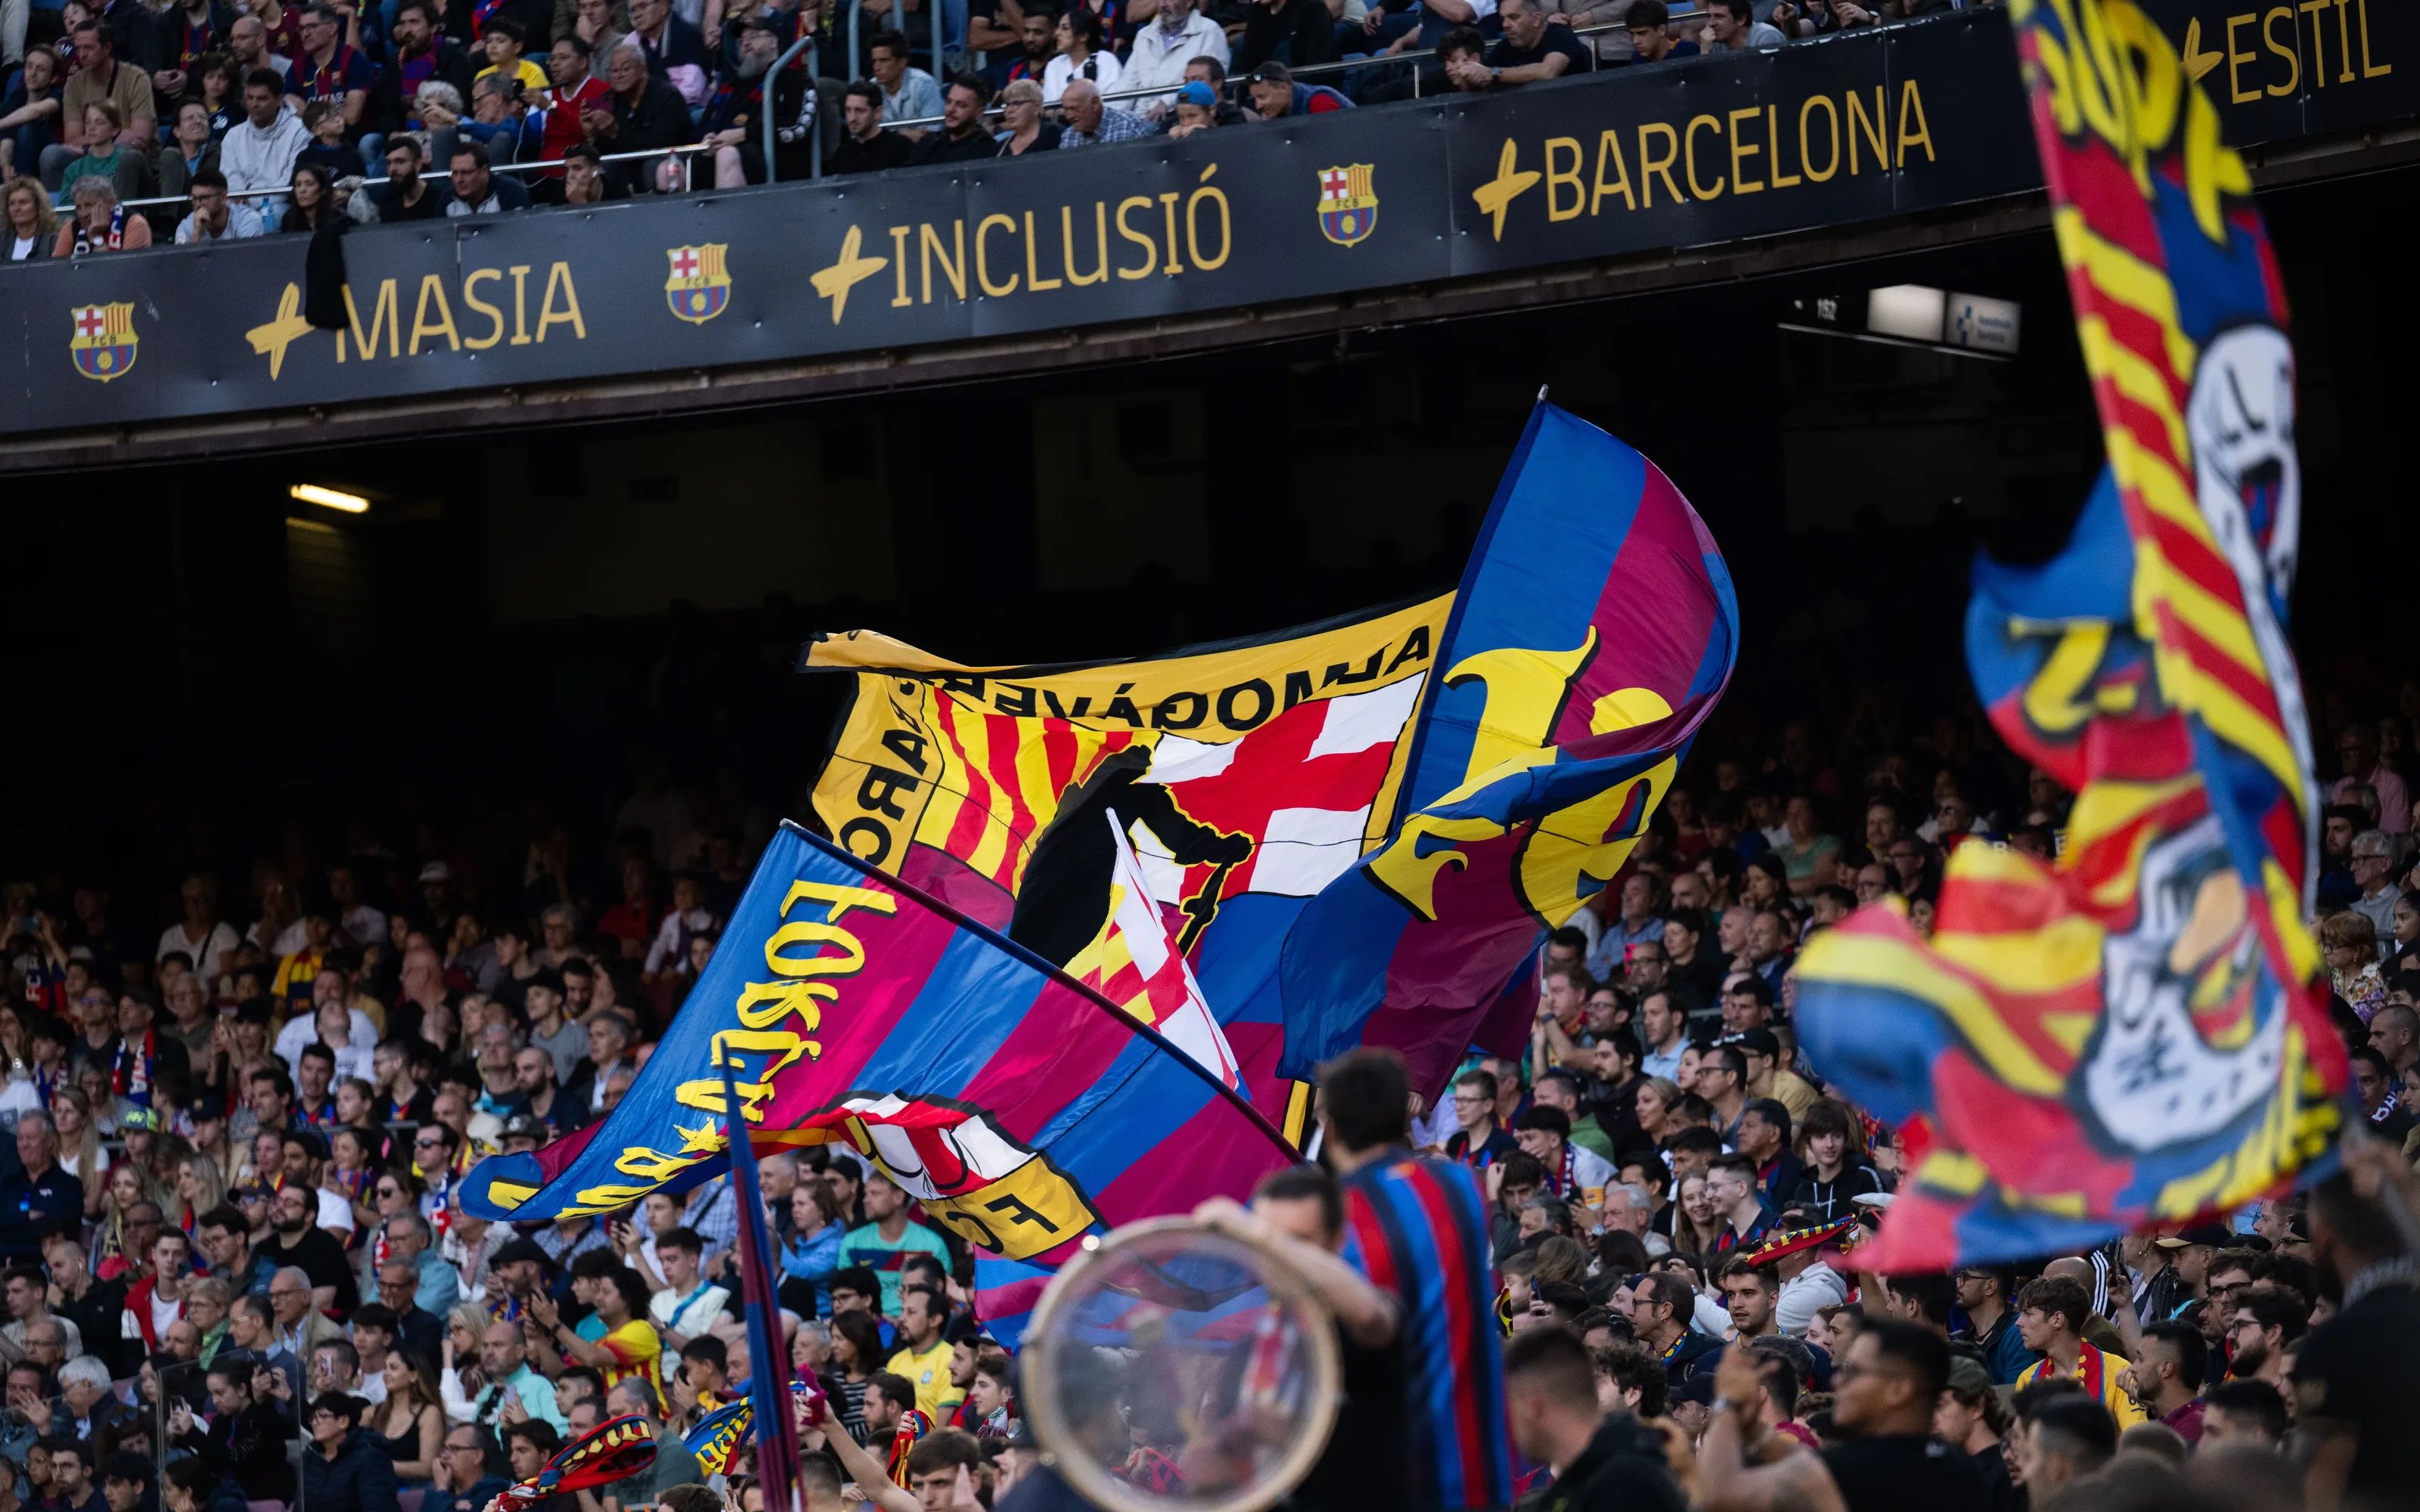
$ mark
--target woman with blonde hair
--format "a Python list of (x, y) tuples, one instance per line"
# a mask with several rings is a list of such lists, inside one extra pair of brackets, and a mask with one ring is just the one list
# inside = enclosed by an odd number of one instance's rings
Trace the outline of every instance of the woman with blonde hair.
[(217, 1164), (210, 1156), (197, 1151), (186, 1156), (177, 1168), (176, 1180), (177, 1209), (179, 1212), (178, 1227), (191, 1236), (200, 1217), (225, 1203), (227, 1197), (227, 1186)]
[(126, 1241), (130, 1212), (147, 1202), (164, 1213), (170, 1210), (167, 1196), (152, 1180), (147, 1170), (132, 1162), (124, 1162), (111, 1168), (105, 1181), (96, 1185), (102, 1197), (95, 1211), (94, 1237), (88, 1252), (88, 1268), (98, 1280), (113, 1280), (147, 1259), (147, 1256), (128, 1254)]
[(1668, 1078), (1650, 1076), (1644, 1079), (1634, 1094), (1635, 1117), (1640, 1131), (1651, 1140), (1660, 1141), (1680, 1127), (1676, 1117), (1684, 1095), (1677, 1083)]
[(1061, 127), (1043, 119), (1044, 100), (1042, 87), (1030, 79), (1012, 81), (1001, 93), (1001, 107), (1003, 131), (998, 134), (997, 157), (1021, 156), (1031, 151), (1055, 149), (1059, 145)]
[(57, 218), (50, 199), (38, 179), (21, 177), (8, 178), (0, 189), (0, 210), (6, 213), (8, 261), (27, 261), (51, 257), (57, 232)]
[(2347, 909), (2330, 916), (2319, 924), (2319, 935), (2334, 990), (2354, 1011), (2366, 1026), (2386, 998), (2380, 968), (2375, 922), (2366, 915)]
[(448, 1423), (472, 1423), (476, 1416), (476, 1399), (489, 1384), (479, 1363), (479, 1345), (491, 1319), (480, 1304), (460, 1303), (447, 1314), (438, 1393)]
[(1681, 1182), (1675, 1209), (1671, 1240), (1675, 1252), (1699, 1257), (1714, 1253), (1714, 1248), (1727, 1228), (1709, 1190), (1704, 1174), (1691, 1174)]
[(62, 1086), (52, 1094), (50, 1112), (58, 1137), (60, 1167), (82, 1183), (85, 1193), (85, 1210), (87, 1216), (100, 1211), (104, 1177), (113, 1161), (101, 1144), (100, 1131), (93, 1119), (91, 1101), (81, 1088)]

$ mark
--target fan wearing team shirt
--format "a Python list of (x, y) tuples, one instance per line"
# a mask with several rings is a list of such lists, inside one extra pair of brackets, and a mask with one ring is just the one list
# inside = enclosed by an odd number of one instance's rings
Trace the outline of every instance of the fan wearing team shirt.
[(593, 1307), (603, 1336), (592, 1342), (562, 1319), (553, 1299), (538, 1292), (529, 1299), (529, 1315), (567, 1360), (599, 1369), (609, 1389), (625, 1379), (642, 1380), (661, 1402), (660, 1364), (663, 1341), (645, 1316), (650, 1301), (648, 1290), (633, 1271), (618, 1266), (596, 1277), (574, 1276), (574, 1294)]
[(845, 1233), (842, 1242), (842, 1257), (845, 1266), (868, 1268), (879, 1277), (881, 1291), (880, 1313), (895, 1318), (899, 1309), (903, 1265), (911, 1254), (931, 1255), (947, 1264), (947, 1246), (938, 1233), (908, 1218), (908, 1196), (886, 1174), (877, 1171), (867, 1178), (863, 1190), (864, 1211), (869, 1222)]
[(1594, 1227), (1604, 1201), (1604, 1190), (1616, 1179), (1608, 1161), (1570, 1142), (1571, 1119), (1561, 1108), (1541, 1104), (1532, 1107), (1518, 1119), (1516, 1136), (1524, 1151), (1539, 1161), (1544, 1171), (1546, 1189), (1572, 1206), (1582, 1227)]
[(1446, 1155), (1474, 1168), (1484, 1168), (1519, 1150), (1520, 1145), (1512, 1134), (1499, 1126), (1495, 1117), (1499, 1088), (1496, 1077), (1486, 1070), (1473, 1069), (1457, 1077), (1451, 1088), (1452, 1110), (1458, 1126), (1443, 1145)]

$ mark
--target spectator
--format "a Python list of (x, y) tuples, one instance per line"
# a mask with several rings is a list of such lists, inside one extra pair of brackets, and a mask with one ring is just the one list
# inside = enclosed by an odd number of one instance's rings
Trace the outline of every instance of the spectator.
[(199, 1458), (188, 1457), (170, 1461), (163, 1473), (162, 1505), (169, 1512), (247, 1512), (247, 1504), (239, 1486), (212, 1473)]
[(668, 0), (631, 0), (628, 8), (632, 23), (628, 41), (639, 48), (650, 76), (668, 85), (691, 111), (703, 105), (708, 85), (708, 61), (704, 38), (697, 25), (674, 12)]
[(346, 177), (364, 177), (367, 171), (361, 152), (347, 142), (340, 106), (331, 100), (315, 100), (305, 105), (302, 119), (313, 141), (298, 156), (298, 162), (316, 162), (326, 170), (331, 182)]
[(492, 1499), (509, 1488), (506, 1480), (489, 1472), (485, 1431), (468, 1424), (448, 1424), (445, 1429), (441, 1455), (434, 1470), (430, 1493), (423, 1504), (448, 1512), (483, 1512)]
[(51, 257), (58, 224), (49, 195), (37, 179), (11, 177), (0, 189), (0, 208), (5, 208), (9, 248), (8, 262), (22, 262)]
[(1197, 58), (1209, 57), (1224, 69), (1231, 55), (1225, 31), (1197, 8), (1196, 0), (1162, 0), (1152, 23), (1137, 28), (1123, 75), (1126, 89), (1157, 89), (1165, 92), (1124, 101), (1127, 108), (1154, 120), (1173, 108), (1177, 91), (1187, 77), (1187, 66)]
[[(14, 1132), (20, 1169), (0, 1179), (0, 1263), (38, 1263), (42, 1259), (44, 1241), (54, 1234), (76, 1236), (84, 1210), (84, 1187), (57, 1165), (58, 1134), (49, 1114), (30, 1111), (20, 1116)], [(59, 255), (67, 255), (66, 240), (72, 227), (62, 228)]]
[(1019, 79), (1041, 80), (1056, 52), (1057, 30), (1053, 14), (1038, 6), (1024, 14), (1019, 26), (1019, 46), (1016, 51), (996, 53), (984, 70), (984, 80), (995, 90)]
[[(255, 70), (266, 69), (275, 78), (278, 94), (285, 95), (294, 76), (289, 48), (273, 43), (262, 19), (271, 12), (271, 5), (256, 6), (253, 14), (240, 15), (229, 31), (229, 61), (235, 71), (238, 106), (241, 101), (240, 87)], [(283, 9), (279, 18), (290, 28), (299, 25), (299, 17), (294, 10)]]
[(1258, 119), (1264, 121), (1352, 108), (1352, 101), (1330, 86), (1295, 82), (1290, 70), (1280, 63), (1265, 63), (1246, 79), (1249, 94)]
[(615, 0), (574, 0), (568, 7), (573, 20), (567, 28), (562, 23), (566, 0), (557, 0), (557, 13), (554, 35), (570, 35), (587, 49), (599, 69), (613, 49), (628, 33), (628, 20), (626, 8)]
[(1448, 32), (1437, 43), (1435, 55), (1447, 83), (1455, 92), (1471, 93), (1484, 92), (1494, 86), (1493, 73), (1484, 61), (1488, 45), (1484, 37), (1474, 28), (1459, 27)]
[(25, 54), (22, 70), (0, 102), (0, 178), (39, 169), (42, 151), (57, 140), (61, 124), (61, 80), (64, 68), (57, 53), (47, 47), (38, 47)]
[(90, 177), (109, 183), (121, 200), (144, 197), (149, 187), (149, 164), (142, 154), (124, 146), (117, 138), (121, 118), (117, 106), (106, 100), (96, 100), (84, 106), (84, 139), (90, 145), (62, 170), (59, 188), (71, 197), (75, 186)]
[(420, 176), (425, 166), (418, 137), (398, 135), (387, 141), (387, 181), (374, 193), (378, 201), (378, 218), (386, 224), (399, 220), (441, 220), (445, 213), (445, 190)]
[[(1238, 71), (1250, 72), (1266, 64), (1300, 68), (1334, 62), (1341, 56), (1334, 21), (1325, 6), (1314, 0), (1257, 0), (1248, 8), (1240, 39), (1234, 42), (1232, 65)], [(1476, 21), (1473, 0), (1435, 0), (1404, 12), (1456, 13), (1450, 24)], [(1475, 0), (1479, 4), (1492, 5), (1492, 0)]]
[(989, 94), (979, 81), (964, 76), (952, 79), (943, 102), (941, 130), (923, 132), (910, 156), (913, 164), (969, 161), (998, 156), (998, 142), (984, 125), (984, 111)]
[(2378, 803), (2377, 826), (2393, 835), (2408, 834), (2412, 826), (2412, 807), (2405, 783), (2397, 772), (2380, 763), (2375, 727), (2355, 720), (2340, 729), (2335, 748), (2342, 774), (2328, 789), (2328, 802), (2340, 805), (2352, 803), (2351, 790), (2365, 786), (2370, 788)]
[(196, 172), (218, 170), (219, 148), (212, 131), (209, 107), (198, 99), (185, 100), (178, 106), (172, 136), (159, 156), (157, 191), (163, 196), (186, 196)]
[[(457, 100), (468, 96), (474, 77), (473, 62), (460, 44), (439, 30), (437, 0), (399, 0), (391, 24), (392, 60), (379, 71), (373, 115), (387, 132), (425, 129), (417, 107), (422, 85), (433, 81), (444, 83), (457, 91)], [(370, 134), (362, 143), (365, 156), (393, 144)], [(338, 880), (333, 872), (330, 878), (332, 887)]]
[(544, 126), (543, 114), (533, 114), (519, 96), (520, 85), (504, 73), (489, 73), (473, 85), (471, 119), (458, 125), (458, 140), (477, 143), (488, 149), (491, 162), (500, 164), (521, 161), (537, 161)]
[(489, 214), (527, 208), (531, 202), (528, 190), (510, 177), (492, 174), (487, 149), (477, 142), (459, 142), (450, 162), (450, 194), (444, 211), (449, 218)]
[(370, 89), (376, 79), (377, 67), (344, 38), (358, 21), (349, 23), (330, 6), (316, 3), (303, 11), (300, 22), (302, 49), (296, 55), (292, 92), (305, 104), (324, 99), (340, 109), (345, 135), (349, 140), (361, 131)]
[(884, 121), (894, 124), (908, 121), (925, 121), (943, 113), (941, 93), (931, 74), (909, 66), (909, 45), (903, 33), (888, 29), (876, 36), (870, 47), (872, 79), (882, 88), (885, 100)]
[[(550, 83), (536, 100), (545, 116), (539, 146), (542, 161), (566, 160), (572, 148), (585, 143), (584, 116), (592, 113), (611, 111), (611, 89), (593, 72), (590, 51), (573, 36), (557, 37), (546, 59)], [(561, 181), (567, 170), (549, 169), (546, 174), (548, 181)], [(522, 931), (516, 929), (513, 935), (518, 942)], [(498, 932), (501, 948), (503, 931)]]
[(383, 1512), (399, 1504), (396, 1468), (382, 1441), (361, 1427), (365, 1406), (358, 1397), (329, 1391), (312, 1400), (305, 1421), (310, 1442), (303, 1452), (301, 1504), (317, 1512)]
[(527, 34), (520, 23), (508, 15), (493, 15), (483, 27), (480, 39), (486, 64), (474, 74), (473, 83), (496, 75), (518, 88), (508, 92), (507, 99), (522, 91), (534, 93), (546, 90), (551, 85), (547, 69), (525, 55)]
[(1063, 147), (1077, 147), (1139, 139), (1156, 134), (1149, 120), (1129, 111), (1103, 103), (1100, 89), (1089, 80), (1081, 78), (1070, 81), (1061, 98), (1063, 126), (1059, 144)]
[(91, 1471), (96, 1452), (88, 1443), (62, 1433), (55, 1433), (37, 1445), (48, 1455), (50, 1480), (47, 1496), (37, 1504), (48, 1512), (109, 1512), (108, 1504), (92, 1479)]
[[(611, 115), (592, 112), (583, 118), (593, 143), (605, 154), (655, 151), (685, 144), (695, 138), (690, 116), (679, 92), (651, 73), (646, 53), (636, 39), (619, 44), (612, 54), (607, 76), (613, 94)], [(626, 162), (613, 164), (617, 177), (626, 187), (652, 181), (652, 171)], [(640, 0), (661, 8), (663, 0)], [(596, 1089), (601, 1103), (602, 1085)]]
[(1821, 36), (1876, 24), (1880, 0), (1871, 9), (1854, 0), (1778, 0), (1769, 19), (1784, 35)]
[[(244, 92), (245, 120), (231, 129), (222, 144), (220, 165), (231, 193), (241, 195), (288, 189), (295, 162), (311, 139), (297, 112), (285, 100), (279, 76), (265, 69), (256, 69), (247, 76)], [(232, 928), (215, 919), (215, 890), (206, 879), (195, 875), (185, 882), (186, 919), (163, 937), (161, 954), (173, 949), (195, 953), (195, 972), (207, 980), (215, 980), (222, 952), (233, 950), (238, 940)], [(253, 200), (258, 213), (268, 219), (281, 218), (286, 206), (280, 197)]]
[[(55, 192), (62, 186), (68, 167), (78, 157), (111, 141), (139, 154), (152, 148), (157, 126), (150, 82), (139, 66), (119, 60), (119, 47), (110, 27), (90, 21), (72, 32), (75, 69), (62, 87), (58, 141), (41, 149), (37, 166), (42, 181)], [(86, 107), (103, 101), (115, 110), (115, 128), (96, 137)], [(121, 11), (141, 8), (121, 4)], [(207, 964), (216, 966), (214, 955)]]
[[(799, 69), (784, 69), (777, 76), (770, 71), (783, 45), (771, 23), (758, 16), (742, 24), (737, 69), (718, 83), (701, 119), (701, 140), (715, 148), (715, 185), (728, 190), (768, 181), (763, 121), (768, 80), (772, 88), (779, 176), (791, 178), (805, 177), (805, 146), (799, 131), (808, 115), (807, 78)], [(693, 905), (698, 889), (693, 878), (675, 882), (675, 909), (663, 919), (667, 933), (681, 925), (679, 959), (685, 968), (690, 920), (703, 918), (693, 929), (710, 928), (712, 916), (696, 907), (682, 911), (677, 902), (685, 886)], [(783, 152), (782, 139), (785, 131), (796, 150)], [(650, 950), (648, 972), (656, 972), (657, 952)]]
[(1548, 15), (1542, 0), (1503, 0), (1498, 10), (1503, 36), (1490, 48), (1484, 66), (1487, 86), (1505, 87), (1549, 80), (1590, 70), (1591, 65), (1588, 51), (1568, 26)]
[(1102, 92), (1114, 92), (1119, 86), (1124, 70), (1115, 54), (1105, 49), (1103, 21), (1098, 13), (1079, 4), (1059, 15), (1055, 36), (1057, 54), (1047, 64), (1041, 85), (1043, 104), (1058, 104), (1070, 80), (1079, 79), (1091, 82)]
[(333, 177), (325, 166), (318, 162), (297, 162), (291, 173), (288, 205), (276, 229), (282, 233), (312, 232), (340, 216), (334, 198)]
[(1043, 88), (1030, 80), (1019, 80), (1007, 86), (1001, 95), (1003, 130), (998, 137), (997, 156), (1020, 156), (1030, 151), (1054, 149), (1058, 147), (1063, 128), (1042, 118)]
[[(837, 175), (880, 171), (907, 164), (915, 147), (906, 136), (883, 128), (884, 97), (878, 85), (861, 79), (847, 85), (843, 101), (844, 137), (828, 158), (827, 172)], [(945, 133), (932, 133), (936, 141)]]
[(1209, 131), (1219, 122), (1219, 110), (1235, 108), (1220, 102), (1217, 90), (1200, 80), (1187, 80), (1176, 91), (1176, 108), (1169, 112), (1169, 135), (1181, 141), (1199, 131)]
[(1705, 28), (1707, 53), (1720, 53), (1773, 49), (1786, 45), (1788, 39), (1772, 24), (1753, 19), (1754, 0), (1711, 0)]

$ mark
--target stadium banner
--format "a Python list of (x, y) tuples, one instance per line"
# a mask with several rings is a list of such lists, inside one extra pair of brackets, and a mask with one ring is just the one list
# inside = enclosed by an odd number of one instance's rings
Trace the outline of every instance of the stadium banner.
[(788, 823), (768, 844), (713, 958), (619, 1105), (601, 1121), (529, 1153), (491, 1157), (473, 1166), (459, 1188), (465, 1210), (492, 1220), (526, 1221), (616, 1211), (660, 1188), (680, 1193), (727, 1171), (731, 1085), (757, 1151), (846, 1141), (977, 1253), (977, 1290), (987, 1322), (1013, 1329), (1049, 1273), (1089, 1231), (1190, 1209), (1212, 1195), (1244, 1199), (1259, 1178), (1290, 1163), (1294, 1150), (1218, 1078), (1129, 1013), (990, 931)]
[(2038, 186), (2006, 20), (1982, 10), (1746, 57), (1708, 57), (1413, 106), (1342, 112), (1195, 136), (775, 188), (363, 229), (345, 239), (347, 326), (320, 331), (303, 319), (305, 238), (271, 237), (182, 250), (24, 264), (1, 275), (0, 436), (830, 358), (978, 338), (1188, 315), (1733, 240), (1950, 207)]
[(1279, 989), (1285, 1039), (1281, 1073), (1308, 1079), (1326, 1059), (1363, 1043), (1390, 1047), (1406, 1057), (1415, 1089), (1434, 1101), (1510, 980), (1544, 941), (1612, 880), (1653, 816), (1690, 742), (1727, 688), (1739, 647), (1739, 608), (1727, 567), (1711, 533), (1672, 483), (1644, 455), (1595, 426), (1543, 400), (1534, 407), (1466, 566), (1404, 767), (1402, 821), (1380, 846), (1321, 890), (1297, 918), (1281, 952)]
[(1273, 986), (1279, 947), (1308, 899), (1346, 872), (1388, 831), (1412, 719), (1454, 600), (1446, 595), (1287, 631), (1134, 660), (1078, 666), (977, 668), (945, 660), (872, 631), (823, 636), (805, 647), (803, 670), (852, 674), (853, 696), (813, 794), (814, 807), (840, 846), (985, 922), (1079, 978), (1109, 969), (1149, 937), (1142, 918), (1109, 936), (1131, 866), (1230, 1048), (1245, 1097), (1295, 1140), (1304, 1136), (1307, 1103), (1295, 1081), (1276, 1075), (1281, 1034)]
[(1978, 696), (2009, 745), (2076, 793), (2064, 849), (2052, 866), (1982, 841), (1951, 853), (1929, 940), (1896, 905), (1869, 905), (1810, 943), (1798, 966), (1800, 1039), (1815, 1069), (1925, 1146), (1868, 1261), (1874, 1270), (1925, 1272), (2082, 1251), (2127, 1230), (2227, 1213), (2326, 1167), (2342, 1120), (2349, 1069), (2310, 914), (2317, 849), (2309, 724), (2287, 628), (2302, 507), (2293, 353), (2275, 261), (2239, 153), (2218, 143), (2218, 114), (2191, 71), (2127, 0), (2014, 0), (2053, 212), (2110, 464), (2061, 555), (2037, 567), (1977, 561), (1966, 626), (1967, 659)]

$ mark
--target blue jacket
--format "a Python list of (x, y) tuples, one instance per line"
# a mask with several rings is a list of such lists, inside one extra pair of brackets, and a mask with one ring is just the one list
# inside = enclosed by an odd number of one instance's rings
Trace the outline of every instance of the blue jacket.
[(836, 1220), (814, 1234), (794, 1237), (783, 1251), (782, 1259), (784, 1274), (814, 1284), (817, 1316), (828, 1314), (830, 1304), (829, 1279), (841, 1265), (841, 1244), (847, 1228)]

